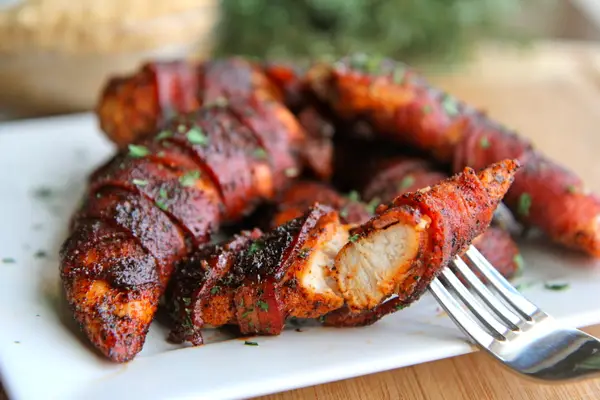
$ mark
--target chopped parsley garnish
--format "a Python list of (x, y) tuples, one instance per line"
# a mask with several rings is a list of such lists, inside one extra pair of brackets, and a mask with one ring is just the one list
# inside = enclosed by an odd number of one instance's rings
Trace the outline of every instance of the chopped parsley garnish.
[(409, 174), (404, 177), (400, 183), (398, 187), (398, 190), (403, 191), (407, 190), (409, 188), (415, 183), (415, 179), (413, 175)]
[(532, 282), (527, 282), (518, 284), (513, 287), (519, 291), (523, 291), (521, 290), (527, 289), (535, 285), (535, 282), (531, 281)]
[(134, 185), (139, 186), (145, 186), (149, 183), (148, 182), (147, 180), (137, 179), (133, 179), (132, 182)]
[(169, 138), (173, 136), (173, 134), (171, 131), (167, 130), (162, 130), (155, 138), (155, 140), (158, 141)]
[(532, 199), (530, 195), (526, 192), (525, 192), (520, 195), (518, 202), (518, 213), (523, 216), (529, 216), (530, 210), (532, 203)]
[(256, 304), (262, 311), (268, 311), (269, 309), (269, 307), (268, 303), (264, 302), (265, 301), (258, 300)]
[(157, 154), (157, 156), (162, 157), (164, 157), (166, 153), (165, 152), (161, 150), (161, 152), (160, 150)]
[(267, 159), (268, 154), (267, 153), (264, 148), (257, 148), (253, 153), (253, 157), (257, 159)]
[(190, 187), (194, 186), (199, 178), (200, 178), (201, 174), (199, 170), (194, 170), (186, 173), (179, 178), (179, 181), (182, 186), (186, 187)]
[(544, 284), (544, 288), (549, 290), (556, 291), (563, 291), (569, 288), (571, 286), (567, 283), (559, 283), (547, 282)]
[(442, 101), (442, 105), (445, 111), (448, 116), (454, 116), (458, 114), (459, 112), (459, 106), (457, 101), (453, 97), (449, 95), (445, 95)]
[(130, 156), (136, 158), (140, 158), (146, 156), (150, 154), (150, 152), (147, 147), (141, 145), (137, 145), (132, 144), (128, 145), (129, 153)]
[(43, 250), (38, 250), (34, 255), (35, 258), (46, 258), (47, 256), (47, 252)]
[(360, 235), (358, 234), (353, 234), (355, 235), (351, 235), (348, 240), (351, 242), (355, 242), (359, 239)]
[(9, 257), (5, 257), (0, 261), (5, 264), (9, 264), (16, 263), (16, 260), (13, 258)]
[(377, 197), (375, 197), (368, 203), (366, 207), (368, 212), (371, 214), (375, 214), (375, 212), (380, 203), (380, 199)]
[(257, 240), (250, 245), (249, 250), (249, 254), (251, 255), (264, 248), (264, 242), (260, 240)]
[(50, 198), (53, 194), (53, 192), (51, 188), (45, 187), (40, 187), (36, 189), (35, 189), (33, 193), (34, 197), (38, 198), (39, 199), (45, 199)]
[(346, 207), (345, 207), (340, 210), (339, 215), (343, 218), (347, 218), (349, 214), (348, 208)]
[(258, 346), (259, 344), (257, 342), (251, 341), (244, 341), (244, 345), (251, 346)]
[(360, 200), (360, 195), (357, 191), (353, 190), (354, 191), (349, 192), (347, 196), (348, 200), (356, 202), (359, 202)]
[(213, 286), (215, 287), (211, 288), (210, 293), (212, 295), (214, 295), (218, 293), (219, 291), (220, 293), (220, 286)]
[(189, 306), (191, 303), (191, 298), (187, 297), (182, 297), (181, 299), (183, 303), (187, 306)]
[(155, 204), (162, 210), (164, 211), (168, 208), (165, 202), (164, 201), (168, 199), (168, 194), (165, 188), (160, 188), (159, 193), (159, 199), (155, 200)]
[(180, 133), (184, 133), (187, 129), (186, 125), (182, 124), (179, 124), (177, 128), (178, 132)]
[(310, 254), (310, 249), (303, 248), (299, 253), (298, 256), (299, 258), (304, 259)]
[(398, 84), (402, 84), (404, 80), (406, 74), (406, 70), (404, 66), (399, 65), (395, 67), (393, 71), (392, 78), (393, 83)]
[(403, 304), (397, 304), (395, 307), (396, 310), (401, 310), (405, 308), (407, 306)]
[(428, 114), (432, 113), (433, 109), (431, 105), (429, 104), (427, 104), (422, 107), (422, 110), (424, 114)]
[(299, 172), (297, 168), (292, 168), (294, 167), (285, 169), (284, 174), (285, 172), (286, 177), (292, 178), (298, 176)]
[(516, 274), (521, 274), (524, 269), (525, 265), (524, 260), (521, 254), (517, 254), (513, 257), (513, 261), (515, 264), (517, 269)]
[(479, 142), (479, 144), (482, 149), (486, 149), (490, 147), (490, 143), (488, 138), (486, 137), (482, 137)]
[(194, 126), (187, 132), (186, 136), (188, 141), (193, 144), (199, 144), (197, 145), (207, 146), (209, 142), (209, 138), (205, 135), (201, 128), (197, 126)]
[(567, 192), (571, 194), (573, 194), (577, 193), (577, 187), (574, 185), (568, 185), (566, 188)]

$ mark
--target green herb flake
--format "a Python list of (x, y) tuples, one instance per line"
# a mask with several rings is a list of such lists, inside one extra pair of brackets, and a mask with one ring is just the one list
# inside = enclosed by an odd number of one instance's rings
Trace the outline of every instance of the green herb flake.
[(427, 114), (431, 114), (433, 111), (433, 107), (429, 104), (427, 104), (422, 107), (422, 109), (423, 113), (427, 115)]
[(47, 256), (47, 252), (43, 250), (38, 250), (34, 255), (34, 257), (39, 259), (48, 257)]
[(293, 168), (286, 168), (284, 172), (286, 177), (291, 178), (297, 177), (299, 174), (299, 172), (297, 168)]
[(244, 341), (244, 345), (249, 346), (258, 346), (260, 345), (256, 342), (252, 341)]
[(165, 202), (165, 200), (168, 200), (168, 194), (166, 189), (161, 187), (159, 190), (159, 199), (155, 199), (155, 203), (161, 210), (165, 211), (169, 208), (168, 207)]
[(339, 212), (339, 215), (343, 218), (347, 218), (349, 214), (348, 208), (347, 207), (343, 207)]
[(488, 138), (484, 136), (480, 139), (479, 144), (480, 148), (484, 149), (488, 149), (490, 147), (490, 143)]
[(377, 197), (376, 197), (372, 199), (366, 206), (367, 211), (371, 214), (375, 214), (375, 212), (377, 208), (381, 202), (379, 198)]
[(147, 147), (141, 145), (137, 145), (132, 144), (128, 145), (129, 152), (129, 156), (136, 158), (139, 158), (144, 157), (150, 154), (150, 152)]
[(252, 243), (249, 248), (249, 254), (251, 255), (264, 248), (264, 242), (257, 240)]
[(148, 183), (148, 181), (147, 180), (137, 179), (133, 179), (132, 182), (134, 185), (142, 187), (147, 185)]
[(353, 234), (355, 235), (351, 235), (348, 240), (351, 242), (356, 242), (360, 237), (360, 235), (358, 234)]
[(265, 301), (258, 300), (256, 304), (262, 311), (268, 311), (269, 309), (269, 307), (268, 303), (264, 302)]
[(191, 303), (191, 298), (189, 297), (182, 297), (181, 299), (184, 304), (184, 305), (189, 306)]
[(398, 85), (403, 83), (406, 75), (406, 67), (402, 66), (399, 65), (394, 68), (392, 75), (392, 80), (394, 84), (398, 84)]
[(307, 258), (310, 253), (310, 249), (304, 248), (299, 252), (298, 257), (302, 259), (303, 259)]
[(268, 155), (264, 148), (257, 148), (253, 153), (253, 157), (257, 159), (267, 159), (268, 157)]
[(445, 95), (442, 101), (442, 106), (444, 109), (447, 115), (451, 117), (459, 114), (459, 105), (455, 98), (449, 95)]
[(186, 136), (188, 141), (193, 144), (199, 144), (197, 145), (207, 146), (209, 143), (209, 139), (204, 133), (200, 127), (196, 126), (194, 126), (187, 132)]
[(397, 304), (395, 307), (396, 310), (401, 310), (405, 308), (407, 306), (403, 304)]
[(354, 191), (349, 192), (347, 196), (347, 199), (350, 201), (356, 202), (360, 202), (360, 195), (357, 191), (353, 190)]
[(160, 150), (157, 154), (157, 156), (162, 157), (164, 157), (166, 153), (165, 152), (161, 150), (161, 152)]
[(180, 133), (184, 133), (188, 129), (185, 124), (179, 124), (177, 127), (178, 132)]
[(409, 174), (404, 177), (398, 186), (398, 190), (403, 192), (405, 191), (409, 188), (415, 183), (415, 179), (413, 175)]
[(211, 295), (215, 295), (220, 292), (221, 289), (220, 286), (215, 286), (211, 288), (210, 293)]
[(566, 187), (566, 191), (570, 194), (576, 194), (577, 192), (577, 187), (574, 185), (569, 185)]
[(194, 170), (186, 173), (180, 177), (179, 176), (179, 181), (182, 186), (186, 187), (190, 187), (195, 186), (198, 179), (200, 178), (201, 174), (199, 170)]
[(530, 210), (532, 203), (532, 199), (530, 194), (526, 192), (525, 192), (520, 195), (520, 196), (518, 200), (518, 213), (522, 216), (529, 216)]
[(13, 258), (9, 257), (5, 257), (1, 259), (2, 263), (7, 264), (12, 264), (16, 263), (16, 260)]
[(516, 272), (517, 275), (520, 275), (524, 269), (525, 267), (525, 263), (523, 258), (521, 254), (519, 253), (520, 254), (516, 254), (513, 258), (513, 262), (515, 263), (517, 271)]
[(165, 139), (170, 138), (173, 136), (173, 132), (172, 132), (168, 130), (164, 130), (160, 132), (155, 138), (156, 141), (164, 140)]
[(544, 288), (549, 290), (556, 291), (562, 291), (566, 290), (571, 286), (567, 283), (561, 283), (547, 282), (544, 284)]
[(532, 281), (530, 282), (526, 282), (518, 284), (513, 287), (519, 291), (521, 291), (529, 288), (535, 285), (537, 283)]
[(34, 190), (33, 195), (35, 198), (42, 199), (47, 199), (53, 196), (53, 191), (51, 188), (45, 187), (39, 187)]

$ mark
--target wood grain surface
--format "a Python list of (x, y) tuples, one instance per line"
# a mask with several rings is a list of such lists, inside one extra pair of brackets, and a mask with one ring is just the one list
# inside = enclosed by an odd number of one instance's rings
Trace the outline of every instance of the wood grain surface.
[[(527, 49), (516, 49), (493, 45), (483, 46), (470, 64), (454, 72), (431, 77), (432, 81), (473, 104), (485, 109), (492, 115), (531, 138), (539, 148), (581, 174), (593, 190), (600, 193), (600, 63), (600, 46), (581, 43), (543, 42)], [(584, 399), (600, 399), (600, 379), (565, 385), (544, 386), (524, 380), (505, 370), (484, 353), (474, 353), (462, 356), (337, 382), (261, 397), (261, 400), (317, 399), (324, 400), (388, 399), (443, 400), (479, 399), (483, 400), (510, 399), (544, 400), (549, 399), (573, 400)], [(600, 325), (586, 329), (593, 334), (600, 337)], [(5, 395), (0, 387), (0, 400), (6, 400)]]

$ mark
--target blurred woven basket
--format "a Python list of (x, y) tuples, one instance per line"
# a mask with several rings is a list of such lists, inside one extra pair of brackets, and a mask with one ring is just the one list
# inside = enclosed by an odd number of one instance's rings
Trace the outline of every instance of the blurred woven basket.
[(0, 58), (0, 108), (8, 111), (14, 116), (27, 116), (86, 110), (93, 107), (97, 99), (98, 93), (107, 76), (132, 70), (148, 59), (165, 59), (179, 57), (200, 57), (211, 51), (211, 35), (218, 16), (218, 0), (77, 0), (46, 0), (6, 1), (0, 0)]

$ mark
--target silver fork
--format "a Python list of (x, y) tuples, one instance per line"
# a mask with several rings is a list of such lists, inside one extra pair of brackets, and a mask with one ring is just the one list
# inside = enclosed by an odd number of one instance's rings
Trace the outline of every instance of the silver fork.
[[(477, 277), (463, 259), (456, 257), (451, 264), (431, 284), (429, 289), (456, 324), (477, 344), (514, 371), (532, 378), (548, 381), (557, 381), (590, 378), (600, 374), (600, 341), (580, 330), (563, 327), (554, 319), (525, 298), (505, 279), (492, 266), (481, 254), (478, 250), (471, 246), (463, 257), (486, 278), (492, 291)], [(462, 276), (470, 288), (464, 285), (458, 276)]]

